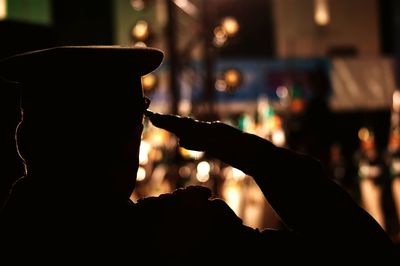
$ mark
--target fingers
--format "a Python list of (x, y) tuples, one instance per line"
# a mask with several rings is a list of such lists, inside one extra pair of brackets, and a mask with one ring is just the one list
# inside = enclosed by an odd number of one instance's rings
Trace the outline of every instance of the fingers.
[(149, 110), (145, 110), (145, 114), (150, 120), (153, 124), (155, 126), (164, 129), (173, 133), (179, 137), (186, 131), (195, 125), (195, 120), (192, 119), (187, 117), (182, 117), (174, 115), (166, 115), (153, 112)]
[(174, 130), (174, 126), (175, 128), (177, 123), (175, 120), (177, 120), (171, 115), (164, 115), (157, 113), (155, 113), (147, 109), (145, 112), (145, 115), (149, 118), (153, 125), (154, 125), (157, 127), (162, 128), (169, 131)]
[(221, 146), (221, 143), (235, 143), (229, 140), (236, 137), (239, 131), (232, 127), (217, 121), (211, 122), (200, 121), (187, 117), (182, 117), (174, 115), (167, 115), (155, 113), (146, 109), (145, 114), (155, 126), (166, 130), (176, 135), (179, 139), (179, 144), (180, 146), (190, 150), (205, 151), (209, 150), (216, 146)]
[(181, 188), (174, 191), (173, 194), (174, 195), (178, 197), (190, 199), (201, 199), (205, 200), (209, 199), (212, 195), (211, 191), (209, 188), (202, 186), (194, 185), (190, 185), (185, 188)]
[(146, 110), (145, 114), (150, 120), (154, 126), (164, 129), (174, 134), (178, 137), (180, 146), (191, 150), (204, 151), (205, 147), (204, 142), (208, 137), (209, 133), (209, 124), (205, 122), (201, 122), (188, 117), (182, 117), (174, 115), (166, 115), (155, 113), (149, 110)]

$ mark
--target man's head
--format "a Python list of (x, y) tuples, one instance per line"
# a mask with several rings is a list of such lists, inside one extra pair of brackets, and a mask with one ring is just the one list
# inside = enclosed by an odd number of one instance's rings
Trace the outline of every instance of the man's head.
[[(138, 156), (142, 126), (143, 113), (147, 106), (141, 87), (141, 77), (157, 68), (162, 61), (163, 53), (157, 49), (147, 48), (133, 48), (114, 46), (64, 46), (22, 54), (8, 58), (0, 62), (0, 75), (7, 79), (21, 83), (21, 105), (23, 112), (23, 122), (21, 126), (19, 142), (20, 150), (27, 163), (28, 171), (35, 175), (50, 176), (57, 180), (57, 175), (68, 178), (70, 182), (85, 186), (92, 185), (94, 189), (105, 190), (112, 188), (114, 192), (128, 195), (133, 190), (138, 163)], [(97, 191), (107, 193), (111, 191)]]

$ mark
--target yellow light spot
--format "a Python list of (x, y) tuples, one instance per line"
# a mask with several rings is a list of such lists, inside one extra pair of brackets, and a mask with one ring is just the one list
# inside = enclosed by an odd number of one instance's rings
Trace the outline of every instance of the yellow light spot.
[(358, 136), (360, 140), (364, 141), (368, 140), (371, 136), (370, 132), (366, 127), (362, 127), (358, 132)]
[(7, 0), (0, 0), (0, 20), (2, 20), (6, 19), (7, 15)]
[(157, 77), (153, 74), (151, 73), (142, 77), (142, 86), (145, 91), (150, 91), (154, 89), (156, 85), (157, 81)]
[(235, 215), (240, 215), (240, 208), (242, 197), (241, 193), (240, 188), (236, 183), (229, 184), (224, 188), (223, 192), (224, 198), (227, 203), (232, 210), (237, 214)]
[(324, 26), (328, 25), (330, 21), (330, 17), (328, 0), (315, 0), (314, 3), (315, 7), (314, 14), (314, 19), (317, 25)]
[(239, 28), (239, 24), (235, 18), (231, 17), (226, 17), (222, 22), (222, 27), (227, 34), (228, 36), (232, 36), (236, 34), (238, 32)]
[(143, 20), (139, 20), (132, 29), (132, 36), (137, 40), (142, 41), (146, 40), (149, 35), (149, 27), (147, 22)]
[(238, 70), (232, 69), (226, 71), (224, 76), (225, 78), (225, 80), (228, 86), (233, 87), (235, 87), (239, 85), (241, 79), (241, 75)]
[(142, 181), (144, 180), (146, 176), (146, 172), (144, 168), (143, 167), (139, 167), (138, 169), (137, 176), (136, 180), (138, 181)]
[(184, 156), (186, 158), (198, 159), (201, 158), (204, 153), (204, 152), (197, 151), (191, 150), (186, 149), (182, 147), (180, 147), (179, 150), (182, 156)]

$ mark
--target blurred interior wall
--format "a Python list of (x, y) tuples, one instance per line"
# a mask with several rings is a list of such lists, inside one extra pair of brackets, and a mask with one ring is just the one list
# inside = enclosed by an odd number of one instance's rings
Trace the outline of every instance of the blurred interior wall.
[(52, 19), (51, 0), (1, 0), (6, 7), (6, 18), (9, 20), (15, 21), (46, 26), (50, 26), (52, 23)]
[(364, 58), (338, 58), (332, 59), (331, 64), (330, 76), (332, 84), (333, 93), (330, 99), (330, 107), (335, 111), (351, 110), (355, 111), (362, 110), (375, 110), (380, 109), (389, 110), (392, 105), (392, 96), (396, 86), (394, 71), (394, 63), (392, 58), (385, 57), (377, 58)]
[(316, 0), (273, 0), (276, 48), (277, 57), (302, 57), (323, 56), (336, 51), (349, 52), (350, 49), (356, 54), (361, 56), (368, 55), (378, 55), (380, 51), (379, 36), (379, 25), (378, 4), (377, 0), (327, 0), (330, 19), (328, 24), (324, 26), (317, 25), (314, 19), (314, 5)]

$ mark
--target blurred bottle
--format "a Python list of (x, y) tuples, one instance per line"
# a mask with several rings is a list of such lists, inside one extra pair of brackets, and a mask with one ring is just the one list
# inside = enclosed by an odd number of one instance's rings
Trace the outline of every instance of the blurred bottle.
[(360, 201), (365, 210), (380, 224), (382, 228), (386, 230), (386, 224), (382, 198), (382, 187), (384, 179), (384, 175), (385, 165), (382, 157), (378, 150), (375, 139), (375, 134), (371, 128), (363, 127), (358, 131), (358, 135), (360, 142), (359, 148), (355, 155), (355, 161), (358, 171), (358, 175), (360, 194)]
[(391, 125), (388, 142), (386, 154), (386, 161), (389, 171), (390, 181), (390, 185), (392, 196), (393, 201), (395, 209), (395, 214), (397, 223), (395, 231), (397, 230), (396, 237), (396, 241), (400, 242), (400, 91), (396, 90), (393, 94), (393, 102), (391, 116)]
[(343, 155), (342, 148), (342, 146), (338, 143), (333, 143), (330, 148), (330, 158), (329, 169), (330, 177), (337, 183), (343, 187), (345, 187), (347, 172), (347, 166), (346, 161)]

